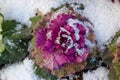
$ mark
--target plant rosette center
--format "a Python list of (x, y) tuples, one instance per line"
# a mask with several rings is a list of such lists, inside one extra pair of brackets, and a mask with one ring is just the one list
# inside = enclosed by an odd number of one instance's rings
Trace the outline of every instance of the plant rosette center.
[[(39, 53), (39, 58), (42, 60), (36, 59), (37, 63), (39, 63), (39, 66), (46, 68), (52, 71), (56, 70), (60, 70), (61, 69), (68, 64), (71, 65), (76, 65), (81, 63), (85, 61), (87, 58), (93, 45), (94, 45), (94, 41), (93, 43), (89, 38), (92, 28), (89, 27), (91, 26), (87, 26), (82, 22), (84, 21), (79, 20), (75, 15), (67, 13), (62, 13), (58, 15), (55, 18), (51, 19), (50, 20), (43, 28), (39, 29), (35, 35), (36, 37), (36, 48), (37, 50), (35, 54)], [(93, 34), (93, 31), (92, 32)], [(38, 59), (38, 56), (37, 57)]]

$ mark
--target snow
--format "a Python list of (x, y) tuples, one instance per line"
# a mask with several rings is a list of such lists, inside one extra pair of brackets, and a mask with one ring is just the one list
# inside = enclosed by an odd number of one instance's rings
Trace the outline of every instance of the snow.
[(88, 71), (87, 73), (83, 73), (83, 80), (109, 80), (108, 74), (109, 76), (109, 70), (104, 67), (100, 67), (98, 68), (96, 69), (98, 70)]
[(90, 40), (86, 39), (85, 40), (85, 44), (92, 50), (95, 45), (96, 44), (91, 43)]
[[(16, 20), (28, 25), (30, 25), (30, 23), (29, 18), (34, 16), (38, 9), (44, 13), (49, 12), (51, 7), (57, 7), (62, 4), (69, 1), (70, 2), (83, 3), (84, 6), (85, 4), (85, 9), (82, 11), (77, 10), (77, 8), (75, 8), (77, 11), (81, 13), (89, 19), (94, 25), (94, 29), (98, 43), (98, 44), (101, 49), (104, 48), (103, 45), (104, 44), (115, 34), (115, 32), (119, 30), (120, 26), (120, 5), (117, 1), (113, 4), (110, 0), (18, 0), (0, 0), (0, 11), (4, 16), (5, 19), (7, 20), (7, 19), (11, 20), (12, 19), (16, 19)], [(33, 62), (30, 60), (26, 59), (22, 62), (24, 63), (20, 63), (14, 64), (5, 68), (0, 72), (1, 74), (1, 78), (4, 80), (37, 80), (37, 76), (34, 75), (33, 71)], [(107, 75), (108, 74), (106, 70), (102, 68), (100, 68), (96, 70), (93, 74), (89, 73), (84, 74), (84, 80), (90, 80), (90, 78), (92, 78), (91, 80), (97, 80), (95, 76), (102, 78), (104, 75), (106, 76), (104, 80), (108, 80)], [(102, 80), (104, 79), (100, 79), (98, 80)], [(92, 75), (94, 77), (91, 77)], [(88, 77), (89, 75), (90, 77)]]
[(80, 39), (79, 34), (80, 30), (76, 27), (77, 26), (73, 24), (81, 22), (77, 19), (69, 19), (68, 21), (68, 25), (72, 27), (74, 29), (75, 33), (74, 34), (77, 41)]
[(15, 19), (18, 21), (19, 21), (28, 25), (30, 25), (30, 23), (29, 18), (35, 16), (35, 14), (37, 11), (38, 8), (41, 12), (42, 10), (42, 13), (45, 13), (51, 10), (49, 9), (54, 6), (54, 7), (58, 7), (61, 3), (62, 4), (66, 2), (63, 2), (67, 0), (18, 0), (20, 1), (16, 0), (0, 0), (0, 11), (4, 16), (4, 18), (8, 20)]
[(33, 66), (34, 62), (33, 61), (28, 59), (27, 57), (23, 62), (16, 63), (12, 65), (8, 66), (0, 71), (0, 78), (3, 80), (41, 80), (38, 78), (39, 77), (34, 74), (34, 69), (33, 71), (34, 64)]
[(86, 3), (84, 0), (84, 5), (86, 6), (84, 11), (83, 14), (88, 17), (88, 18), (92, 23), (93, 21), (94, 26), (95, 26), (94, 30), (96, 35), (99, 47), (102, 48), (102, 45), (108, 41), (111, 37), (115, 35), (115, 32), (119, 30), (120, 26), (120, 21), (119, 23), (120, 19), (120, 17), (119, 13), (120, 15), (120, 11), (119, 7), (120, 9), (120, 4), (114, 3), (116, 4), (112, 4), (109, 0), (101, 0), (97, 1), (93, 0), (89, 1), (90, 0), (86, 0)]
[[(23, 62), (18, 63), (8, 66), (0, 71), (0, 79), (5, 80), (44, 80), (42, 79), (41, 79), (37, 76), (34, 74), (33, 66), (34, 68), (33, 64), (35, 63), (33, 61), (28, 59), (27, 57)], [(108, 76), (109, 72), (110, 71), (106, 68), (104, 67), (100, 67), (95, 70), (86, 72), (86, 74), (84, 71), (83, 76), (83, 80), (109, 80)]]
[(71, 33), (64, 28), (61, 27), (60, 29), (60, 33), (62, 30), (64, 32), (68, 32), (66, 33), (70, 35)]
[[(77, 19), (69, 19), (68, 21), (68, 25), (72, 27), (75, 32), (74, 34), (77, 41), (80, 39), (79, 33), (80, 31), (77, 27), (77, 26), (73, 24), (78, 23), (84, 26), (85, 26), (86, 30), (86, 35), (90, 34), (89, 33), (89, 30), (87, 26), (86, 28), (87, 24), (85, 25)], [(76, 50), (77, 51), (77, 55), (78, 53), (81, 57), (85, 51), (86, 52), (85, 48), (80, 49), (79, 50), (78, 45), (79, 44), (75, 43), (71, 45), (70, 48), (73, 47), (74, 46)], [(91, 50), (94, 46), (94, 44), (90, 42), (86, 37), (85, 39), (85, 43)], [(90, 27), (91, 27), (91, 26), (90, 25)], [(93, 26), (92, 25), (92, 27), (93, 27)], [(72, 46), (72, 45), (73, 45), (73, 46)]]

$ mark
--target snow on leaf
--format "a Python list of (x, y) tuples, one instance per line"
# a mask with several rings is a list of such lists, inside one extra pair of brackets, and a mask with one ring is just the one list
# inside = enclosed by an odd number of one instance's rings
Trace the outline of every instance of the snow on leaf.
[(11, 63), (16, 62), (22, 60), (29, 54), (28, 51), (28, 45), (30, 38), (31, 40), (31, 34), (30, 36), (31, 29), (28, 29), (28, 27), (24, 25), (19, 23), (20, 22), (16, 22), (15, 20), (6, 20), (8, 21), (4, 21), (2, 24), (2, 30), (1, 34), (3, 35), (3, 41), (5, 48), (3, 52), (1, 53), (0, 60), (0, 66), (5, 64), (7, 63)]

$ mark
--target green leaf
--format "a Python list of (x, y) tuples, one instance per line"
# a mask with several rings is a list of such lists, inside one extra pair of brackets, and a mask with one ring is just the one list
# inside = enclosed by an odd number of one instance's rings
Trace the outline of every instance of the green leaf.
[(24, 59), (29, 53), (28, 51), (29, 41), (31, 38), (31, 34), (30, 36), (31, 32), (31, 29), (27, 27), (27, 26), (20, 23), (14, 20), (6, 20), (8, 21), (4, 21), (2, 24), (2, 30), (1, 34), (3, 35), (3, 40), (4, 48), (5, 48), (3, 52), (1, 53), (0, 60), (0, 66), (7, 63), (13, 63)]
[(108, 47), (112, 53), (115, 53), (116, 49), (116, 44), (117, 40), (120, 35), (120, 30), (118, 31), (117, 31), (114, 37), (113, 37), (111, 42), (108, 46)]
[(40, 22), (38, 21), (43, 17), (39, 16), (34, 16), (36, 17), (31, 17), (30, 20), (32, 24), (31, 23), (31, 27), (33, 27), (38, 23), (36, 22)]
[(4, 49), (4, 45), (2, 40), (2, 36), (3, 37), (1, 33), (2, 29), (2, 25), (3, 19), (2, 15), (0, 15), (0, 56), (1, 54)]
[(120, 63), (117, 61), (115, 61), (113, 66), (112, 66), (110, 70), (110, 75), (109, 73), (110, 77), (110, 80), (119, 80), (120, 78)]
[[(39, 16), (32, 17), (30, 18), (31, 24), (32, 29), (40, 20), (42, 17), (43, 16), (37, 15)], [(34, 48), (35, 47), (35, 43), (36, 37), (34, 35), (31, 41), (32, 47)]]
[(2, 30), (2, 26), (3, 18), (0, 14), (0, 33)]
[(38, 76), (43, 78), (47, 80), (57, 80), (57, 77), (53, 76), (49, 70), (44, 68), (40, 68), (39, 66), (35, 65), (35, 74), (39, 75)]
[[(120, 30), (117, 32), (116, 33), (114, 37), (113, 37), (111, 42), (108, 46), (110, 52), (108, 53), (112, 53), (113, 57), (114, 58), (109, 58), (108, 56), (109, 60), (112, 60), (108, 62), (111, 62), (110, 69), (111, 67), (110, 72), (110, 80), (119, 80), (120, 78), (120, 60), (119, 62), (120, 58), (118, 55), (119, 55), (120, 51), (120, 47), (116, 47), (119, 46), (115, 44), (117, 44), (118, 37), (120, 36)], [(119, 57), (116, 58), (117, 55)]]
[(118, 79), (114, 68), (112, 67), (111, 66), (109, 74), (110, 80), (117, 80)]
[(32, 30), (30, 29), (32, 28), (27, 28), (27, 26), (25, 25), (20, 25), (24, 27), (23, 28), (18, 30), (11, 35), (11, 38), (14, 39), (20, 39), (18, 38), (24, 39), (28, 39), (33, 37), (31, 36), (30, 35)]
[(118, 77), (120, 80), (120, 64), (117, 60), (114, 64), (114, 68), (116, 71)]
[(0, 33), (0, 57), (1, 55), (1, 54), (4, 50), (4, 45), (2, 39), (2, 35)]

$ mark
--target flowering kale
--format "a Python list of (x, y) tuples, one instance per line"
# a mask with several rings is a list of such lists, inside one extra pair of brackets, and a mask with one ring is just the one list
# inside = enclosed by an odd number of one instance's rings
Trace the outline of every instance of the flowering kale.
[(90, 42), (90, 40), (88, 40), (88, 36), (90, 27), (86, 27), (82, 22), (77, 19), (74, 15), (66, 13), (61, 13), (63, 14), (59, 14), (56, 18), (53, 18), (47, 26), (39, 30), (36, 35), (36, 46), (41, 52), (42, 50), (42, 56), (39, 57), (42, 58), (42, 62), (41, 66), (43, 66), (51, 70), (58, 69), (65, 64), (74, 63), (80, 63), (86, 60), (88, 55), (90, 51), (90, 47), (89, 46), (86, 42)]
[(87, 20), (87, 19), (76, 12), (72, 11), (72, 9), (71, 9), (67, 11), (66, 12), (53, 14), (52, 12), (48, 13), (40, 18), (43, 18), (38, 22), (36, 26), (34, 26), (33, 33), (32, 33), (34, 37), (32, 41), (35, 45), (34, 44), (32, 55), (34, 59), (36, 64), (43, 69), (51, 71), (53, 75), (57, 75), (59, 77), (66, 76), (64, 75), (69, 75), (75, 72), (84, 68), (86, 64), (86, 60), (94, 47), (95, 47), (95, 36), (92, 29), (93, 26), (90, 21)]

